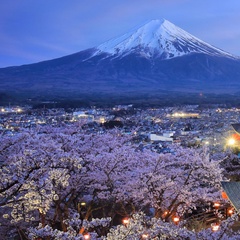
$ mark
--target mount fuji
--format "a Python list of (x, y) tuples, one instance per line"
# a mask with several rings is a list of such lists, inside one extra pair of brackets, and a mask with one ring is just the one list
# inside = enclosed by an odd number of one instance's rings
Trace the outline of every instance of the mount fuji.
[(225, 56), (231, 58), (235, 58), (234, 56), (210, 45), (204, 42), (190, 34), (166, 20), (162, 19), (163, 20), (153, 20), (145, 25), (126, 34), (118, 38), (108, 41), (97, 47), (98, 51), (93, 55), (98, 55), (102, 53), (107, 53), (111, 55), (126, 56), (132, 53), (137, 53), (142, 56), (146, 58), (155, 58), (168, 59), (181, 56), (192, 53), (201, 53), (210, 55), (215, 56)]
[(60, 58), (33, 64), (0, 69), (0, 86), (1, 92), (0, 103), (6, 101), (24, 101), (28, 99), (35, 101), (73, 101), (91, 104), (135, 103), (144, 104), (157, 104), (175, 102), (179, 103), (220, 102), (227, 99), (236, 99), (240, 91), (240, 58), (213, 46), (197, 38), (166, 20), (162, 19), (152, 21), (121, 36), (108, 41), (98, 46), (70, 55)]

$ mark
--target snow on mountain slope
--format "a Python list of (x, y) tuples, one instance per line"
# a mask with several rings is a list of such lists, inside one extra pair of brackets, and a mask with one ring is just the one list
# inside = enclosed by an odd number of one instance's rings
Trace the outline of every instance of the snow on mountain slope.
[(123, 56), (127, 55), (131, 53), (136, 53), (148, 58), (159, 57), (163, 59), (167, 59), (181, 56), (192, 53), (202, 53), (214, 56), (222, 56), (235, 59), (236, 57), (201, 40), (197, 38), (163, 18), (162, 20), (153, 20), (149, 22), (141, 27), (137, 29), (127, 33), (119, 37), (106, 42), (96, 47), (97, 50), (94, 54), (94, 56), (98, 55), (102, 53), (107, 53), (111, 55), (118, 56)]

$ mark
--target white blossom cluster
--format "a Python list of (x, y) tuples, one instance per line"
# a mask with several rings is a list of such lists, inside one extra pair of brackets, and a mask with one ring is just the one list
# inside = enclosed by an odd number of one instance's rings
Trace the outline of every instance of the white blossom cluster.
[(94, 218), (90, 221), (84, 220), (83, 223), (83, 227), (87, 229), (92, 228), (94, 228), (100, 226), (106, 227), (106, 226), (110, 225), (110, 223), (112, 219), (110, 218), (100, 218), (102, 219), (96, 218)]
[[(55, 230), (51, 227), (47, 225), (43, 227), (41, 223), (39, 226), (35, 228), (32, 227), (28, 229), (29, 233), (28, 232), (28, 237), (33, 240), (37, 238), (43, 238), (50, 237), (57, 240), (68, 240), (66, 239), (75, 240), (80, 240), (85, 239), (84, 234), (79, 233), (79, 230), (82, 226), (86, 231), (90, 228), (94, 228), (103, 226), (104, 227), (108, 226), (112, 218), (93, 219), (89, 221), (84, 220), (83, 223), (79, 218), (79, 214), (74, 214), (74, 216), (70, 219), (65, 220), (65, 223), (67, 223), (68, 227), (66, 232), (61, 231), (56, 229)], [(91, 231), (89, 234), (91, 240), (103, 239), (102, 238), (97, 236), (96, 232)]]
[(153, 218), (148, 218), (142, 213), (138, 213), (133, 215), (128, 224), (124, 225), (120, 225), (116, 228), (112, 228), (108, 234), (104, 239), (107, 240), (118, 240), (122, 239), (131, 240), (135, 239), (138, 240), (142, 239), (155, 240), (184, 240), (188, 239), (193, 240), (215, 240), (219, 239), (224, 240), (238, 240), (240, 232), (239, 231), (235, 232), (231, 230), (231, 226), (234, 222), (236, 220), (236, 216), (227, 220), (221, 224), (220, 231), (214, 232), (210, 229), (205, 229), (199, 232), (191, 231), (181, 226), (177, 226), (172, 223), (165, 222), (159, 219)]

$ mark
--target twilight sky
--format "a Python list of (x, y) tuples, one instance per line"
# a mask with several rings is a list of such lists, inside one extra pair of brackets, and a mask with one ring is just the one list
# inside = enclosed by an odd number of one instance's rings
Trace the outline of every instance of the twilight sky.
[(10, 0), (6, 1), (0, 1), (0, 67), (12, 66), (33, 63), (56, 58), (67, 55), (99, 45), (108, 40), (119, 36), (138, 26), (140, 26), (153, 19), (159, 19), (164, 18), (188, 32), (206, 42), (233, 54), (240, 56), (240, 0), (230, 0), (226, 1), (218, 0), (37, 0)]

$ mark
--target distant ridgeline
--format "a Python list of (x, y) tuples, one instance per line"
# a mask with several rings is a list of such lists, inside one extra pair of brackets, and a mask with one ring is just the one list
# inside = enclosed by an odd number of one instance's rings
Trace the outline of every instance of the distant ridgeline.
[(22, 102), (42, 107), (43, 101), (54, 102), (55, 106), (88, 106), (92, 105), (107, 106), (118, 104), (134, 104), (138, 106), (154, 106), (182, 104), (200, 104), (219, 103), (238, 105), (240, 101), (240, 62), (239, 58), (215, 47), (197, 38), (164, 19), (152, 21), (119, 37), (106, 42), (96, 47), (56, 59), (28, 65), (0, 69), (0, 104), (17, 103)]

